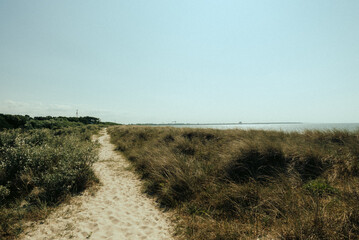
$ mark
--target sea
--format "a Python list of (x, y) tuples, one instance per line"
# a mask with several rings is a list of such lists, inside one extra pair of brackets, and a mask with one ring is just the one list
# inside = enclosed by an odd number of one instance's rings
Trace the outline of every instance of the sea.
[(302, 132), (306, 130), (319, 130), (323, 131), (330, 130), (344, 130), (352, 132), (359, 131), (359, 123), (258, 123), (254, 124), (244, 123), (239, 124), (213, 124), (215, 125), (208, 124), (196, 124), (174, 125), (168, 125), (166, 126), (185, 128), (183, 127), (190, 128), (201, 128), (224, 129), (248, 129), (267, 130), (271, 130), (291, 132), (297, 131), (298, 132)]

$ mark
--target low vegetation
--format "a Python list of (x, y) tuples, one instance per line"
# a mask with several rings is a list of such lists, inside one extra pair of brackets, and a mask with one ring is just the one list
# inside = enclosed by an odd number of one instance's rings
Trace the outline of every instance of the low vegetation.
[(15, 237), (22, 231), (24, 221), (29, 220), (35, 220), (46, 216), (48, 210), (62, 202), (69, 196), (80, 192), (93, 183), (97, 181), (91, 166), (97, 159), (97, 145), (91, 141), (91, 137), (100, 127), (93, 125), (86, 125), (88, 126), (64, 128), (54, 130), (48, 129), (37, 129), (27, 130), (21, 129), (5, 130), (0, 132), (0, 239), (11, 239)]
[(6, 129), (15, 129), (19, 128), (28, 130), (29, 129), (41, 129), (45, 128), (52, 129), (59, 129), (69, 127), (75, 127), (88, 125), (107, 126), (112, 125), (116, 125), (116, 123), (106, 122), (101, 122), (99, 118), (87, 116), (83, 117), (54, 117), (50, 116), (42, 117), (31, 117), (28, 115), (22, 116), (24, 115), (19, 115), (1, 114), (0, 112), (0, 131)]
[(302, 133), (252, 130), (227, 130), (151, 127), (137, 127), (121, 126), (109, 128), (112, 141), (117, 147), (133, 164), (134, 168), (145, 181), (145, 192), (155, 196), (163, 207), (170, 208), (179, 213), (180, 218), (177, 233), (185, 239), (221, 239), (225, 240), (240, 239), (359, 239), (359, 132), (335, 131), (307, 131)]

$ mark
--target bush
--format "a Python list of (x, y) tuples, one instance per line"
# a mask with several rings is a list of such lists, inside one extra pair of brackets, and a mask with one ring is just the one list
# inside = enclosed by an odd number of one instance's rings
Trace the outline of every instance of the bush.
[[(51, 206), (55, 206), (69, 195), (78, 193), (97, 180), (91, 167), (93, 163), (97, 160), (97, 146), (89, 140), (88, 135), (95, 130), (85, 127), (81, 128), (69, 128), (58, 130), (43, 129), (26, 131), (20, 130), (9, 130), (0, 132), (0, 211), (5, 214), (2, 218), (3, 223), (0, 227), (0, 238), (11, 237), (19, 233), (15, 231), (13, 226), (20, 226), (22, 219), (31, 217), (35, 206), (41, 209), (41, 205)], [(27, 203), (26, 208), (19, 208), (20, 203), (24, 201)]]

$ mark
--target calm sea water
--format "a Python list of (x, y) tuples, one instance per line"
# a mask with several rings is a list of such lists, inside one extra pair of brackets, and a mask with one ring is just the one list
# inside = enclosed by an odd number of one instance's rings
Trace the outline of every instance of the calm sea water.
[(269, 130), (288, 131), (290, 132), (295, 131), (299, 131), (299, 132), (307, 130), (335, 130), (333, 129), (342, 130), (355, 131), (359, 131), (359, 123), (303, 123), (299, 124), (249, 124), (227, 125), (173, 125), (171, 126), (178, 127), (201, 128), (225, 129), (252, 129)]

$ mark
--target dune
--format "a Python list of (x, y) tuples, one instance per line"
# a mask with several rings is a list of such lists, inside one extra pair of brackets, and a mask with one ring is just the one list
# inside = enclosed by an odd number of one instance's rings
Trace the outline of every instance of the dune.
[(128, 170), (129, 163), (120, 155), (114, 151), (114, 146), (109, 141), (109, 136), (104, 129), (97, 139), (101, 145), (99, 154), (100, 160), (94, 164), (94, 169), (101, 183), (97, 191), (86, 190), (84, 193), (71, 199), (68, 204), (64, 204), (55, 211), (45, 220), (31, 224), (19, 239), (130, 239), (151, 239), (155, 240), (168, 239), (172, 239), (171, 233), (173, 229), (170, 222), (170, 215), (160, 210), (153, 199), (149, 198), (141, 192), (141, 183), (134, 173)]

